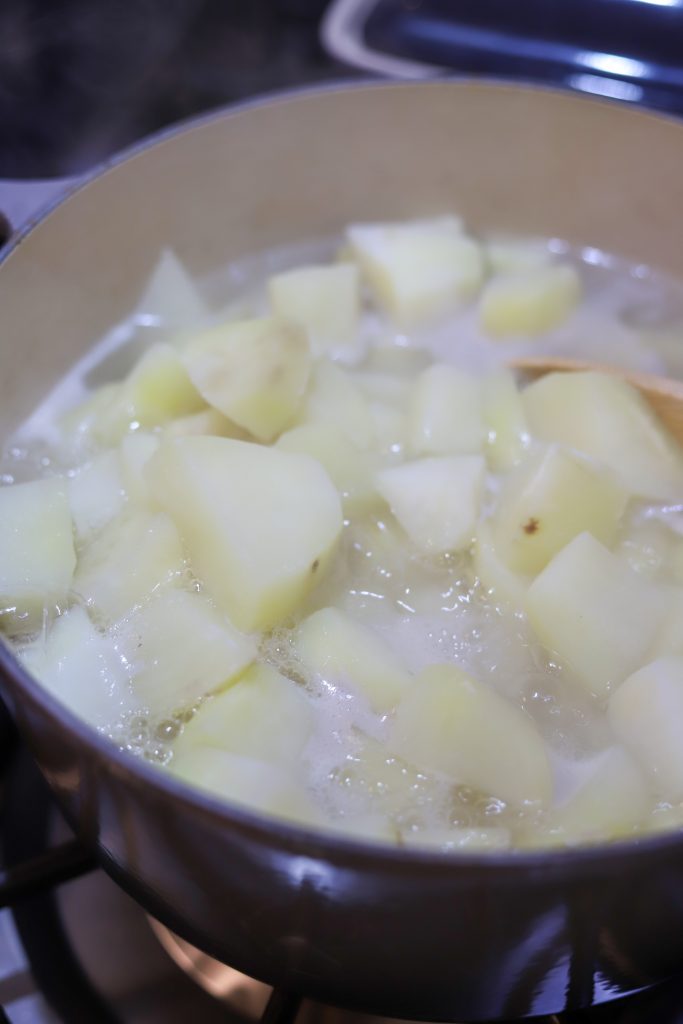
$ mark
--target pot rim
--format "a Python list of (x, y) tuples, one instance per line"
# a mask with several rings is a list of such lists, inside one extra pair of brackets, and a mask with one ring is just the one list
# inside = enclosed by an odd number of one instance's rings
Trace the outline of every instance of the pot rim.
[[(63, 704), (25, 670), (5, 638), (0, 635), (0, 672), (9, 678), (40, 712), (46, 712), (71, 741), (86, 747), (89, 755), (104, 762), (108, 771), (113, 771), (128, 784), (160, 788), (165, 795), (218, 824), (235, 825), (257, 842), (277, 842), (283, 848), (356, 867), (368, 864), (402, 874), (425, 868), (442, 878), (465, 871), (509, 876), (513, 884), (521, 875), (571, 872), (590, 873), (616, 858), (633, 859), (683, 850), (683, 832), (674, 830), (582, 846), (496, 851), (450, 852), (418, 847), (400, 847), (288, 822), (215, 796), (185, 782), (163, 768), (125, 751)], [(0, 254), (0, 267), (51, 212), (93, 181), (139, 154), (178, 135), (251, 110), (341, 91), (421, 89), (449, 86), (504, 92), (537, 92), (567, 98), (578, 103), (605, 106), (633, 117), (668, 121), (683, 130), (683, 121), (672, 115), (656, 113), (641, 107), (625, 107), (622, 101), (571, 93), (560, 86), (545, 86), (499, 78), (443, 75), (423, 82), (368, 78), (341, 80), (267, 92), (175, 123), (137, 141), (96, 165), (58, 196), (43, 206), (13, 235)]]

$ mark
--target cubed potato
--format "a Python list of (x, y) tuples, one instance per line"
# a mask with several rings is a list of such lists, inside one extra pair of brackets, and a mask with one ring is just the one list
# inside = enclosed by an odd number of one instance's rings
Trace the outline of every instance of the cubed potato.
[(130, 688), (126, 661), (117, 650), (113, 639), (98, 632), (83, 608), (73, 607), (58, 618), (45, 638), (35, 642), (19, 651), (19, 658), (27, 669), (56, 697), (80, 717), (99, 728), (114, 724), (122, 713), (138, 706)]
[(120, 384), (110, 383), (97, 388), (89, 394), (85, 399), (66, 411), (59, 419), (59, 428), (66, 450), (78, 451), (83, 447), (88, 453), (92, 450), (93, 442), (97, 443), (98, 433), (102, 433), (99, 426), (103, 416), (109, 412), (115, 397), (119, 394)]
[(532, 579), (512, 571), (501, 559), (493, 540), (490, 521), (481, 519), (477, 524), (473, 552), (473, 567), (475, 576), (487, 592), (492, 595), (497, 605), (518, 610), (524, 609), (527, 590)]
[(343, 522), (338, 492), (320, 464), (310, 457), (230, 439), (198, 436), (164, 439), (147, 467), (147, 476), (154, 497), (173, 518), (182, 536), (192, 567), (216, 602), (239, 628), (247, 631), (271, 628), (293, 613), (322, 577), (337, 545)]
[(68, 497), (74, 526), (78, 540), (82, 542), (97, 532), (120, 513), (125, 501), (124, 486), (117, 451), (108, 451), (97, 456), (80, 467), (68, 482)]
[(147, 283), (137, 307), (138, 313), (159, 321), (164, 326), (178, 330), (196, 327), (205, 320), (208, 314), (208, 308), (190, 275), (174, 251), (167, 248), (162, 251), (159, 259)]
[(410, 404), (410, 446), (413, 453), (419, 455), (473, 454), (482, 452), (485, 438), (485, 431), (482, 413), (481, 380), (473, 375), (446, 364), (434, 363), (419, 375)]
[(192, 415), (178, 418), (165, 425), (164, 430), (168, 436), (201, 435), (212, 435), (242, 440), (251, 440), (249, 433), (235, 424), (216, 409), (210, 407)]
[(525, 239), (500, 237), (487, 241), (484, 246), (486, 259), (489, 269), (495, 274), (504, 274), (533, 271), (548, 266), (552, 260), (552, 256), (546, 242), (541, 239)]
[(397, 711), (388, 743), (399, 755), (424, 770), (440, 773), (457, 783), (473, 787), (514, 805), (531, 803), (548, 804), (552, 794), (552, 774), (545, 746), (531, 718), (524, 712), (454, 665), (434, 665), (424, 670), (402, 699)]
[(386, 713), (392, 709), (410, 683), (410, 675), (389, 645), (370, 629), (336, 608), (328, 607), (315, 612), (301, 623), (298, 629), (295, 642), (296, 652), (306, 671), (343, 690), (362, 695), (378, 713)]
[(301, 327), (276, 318), (260, 318), (226, 323), (207, 330), (196, 336), (185, 348), (183, 358), (191, 380), (208, 403), (262, 442), (270, 442), (292, 422), (302, 402), (311, 370), (311, 356), (305, 333)]
[(379, 402), (373, 402), (370, 408), (376, 447), (379, 454), (397, 457), (402, 455), (407, 447), (409, 432), (409, 423), (408, 416), (403, 412), (389, 405)]
[(530, 385), (523, 391), (523, 404), (532, 435), (544, 441), (555, 442), (578, 450), (611, 468), (629, 492), (637, 496), (663, 499), (680, 497), (683, 486), (683, 452), (658, 421), (642, 396), (631, 386), (615, 377), (597, 372), (559, 372), (548, 374)]
[(111, 523), (98, 535), (82, 553), (73, 582), (73, 590), (85, 603), (99, 622), (111, 623), (146, 601), (152, 594), (169, 585), (178, 585), (185, 575), (185, 562), (183, 549), (179, 534), (170, 517), (164, 513), (154, 514), (142, 511)]
[(144, 431), (137, 431), (124, 436), (119, 447), (119, 468), (122, 484), (128, 499), (140, 506), (146, 506), (150, 500), (149, 490), (145, 476), (145, 467), (159, 445), (159, 435)]
[(389, 505), (395, 517), (414, 543), (426, 553), (439, 554), (468, 548), (473, 542), (479, 510), (485, 467), (483, 456), (461, 455), (425, 458), (380, 471), (376, 478), (376, 488)]
[(484, 275), (484, 261), (481, 246), (463, 233), (461, 222), (455, 217), (442, 217), (437, 219), (378, 224), (357, 224), (347, 228), (347, 238), (354, 258), (359, 264), (377, 302), (398, 323), (411, 326), (446, 312), (474, 294), (480, 286)]
[(487, 439), (485, 451), (488, 465), (493, 472), (507, 471), (519, 463), (528, 451), (531, 441), (520, 393), (513, 376), (509, 371), (504, 370), (486, 376), (482, 379), (481, 386), (482, 418)]
[(109, 400), (102, 408), (97, 410), (91, 428), (93, 436), (102, 444), (112, 445), (118, 441), (129, 431), (161, 425), (177, 417), (191, 414), (205, 407), (205, 402), (193, 384), (175, 348), (168, 344), (158, 343), (151, 347), (136, 364), (126, 379), (111, 392)]
[(336, 350), (357, 346), (360, 309), (360, 285), (358, 268), (350, 263), (339, 263), (328, 266), (304, 266), (280, 273), (270, 278), (268, 282), (268, 291), (273, 312), (278, 316), (298, 324), (306, 330), (313, 352), (317, 355), (328, 353), (333, 354)]
[(515, 571), (526, 574), (537, 574), (571, 540), (580, 533), (587, 531), (609, 548), (615, 540), (619, 523), (628, 495), (613, 476), (599, 465), (592, 463), (568, 449), (551, 445), (531, 455), (509, 476), (497, 501), (492, 524), (492, 535), (496, 549), (504, 563)]
[(347, 515), (361, 514), (378, 503), (379, 498), (375, 488), (374, 477), (377, 460), (368, 452), (357, 449), (342, 431), (331, 423), (306, 423), (283, 433), (276, 444), (277, 449), (308, 455), (316, 459), (324, 468), (341, 495), (344, 510)]
[(0, 488), (0, 626), (10, 634), (30, 632), (42, 626), (44, 613), (65, 602), (76, 563), (71, 512), (68, 497), (68, 485), (65, 479), (55, 477)]
[(214, 747), (234, 754), (285, 765), (298, 765), (314, 727), (314, 715), (311, 702), (299, 686), (266, 664), (254, 664), (229, 689), (206, 700), (185, 727), (174, 745), (174, 757), (198, 747)]
[(241, 676), (256, 657), (256, 645), (253, 639), (239, 632), (212, 604), (202, 593), (167, 587), (116, 625), (115, 634), (119, 651), (124, 654), (131, 670), (133, 691), (139, 700), (155, 714), (168, 713), (190, 706), (206, 695), (225, 688)]
[(588, 533), (581, 533), (558, 553), (534, 581), (527, 592), (526, 611), (531, 625), (542, 644), (557, 655), (587, 690), (602, 699), (643, 662), (661, 626), (666, 608), (666, 591), (635, 573), (619, 558)]
[(628, 677), (611, 696), (608, 707), (608, 718), (614, 732), (636, 757), (657, 791), (665, 799), (675, 802), (683, 800), (683, 744), (680, 739), (683, 734), (683, 657), (665, 656), (651, 662)]
[(304, 406), (298, 418), (298, 423), (329, 423), (341, 430), (356, 447), (363, 449), (373, 446), (375, 442), (374, 427), (369, 402), (351, 375), (324, 359), (316, 365)]
[(292, 772), (284, 772), (282, 766), (208, 747), (200, 747), (184, 753), (171, 761), (170, 770), (184, 781), (253, 814), (265, 813), (301, 825), (320, 826), (324, 820), (299, 778)]
[(480, 303), (480, 317), (483, 328), (490, 335), (497, 338), (535, 336), (551, 330), (564, 322), (577, 306), (581, 295), (580, 279), (575, 269), (567, 265), (557, 265), (513, 272), (493, 277), (484, 287)]
[(613, 746), (595, 756), (586, 764), (581, 766), (575, 786), (561, 803), (549, 810), (544, 823), (544, 830), (548, 828), (558, 842), (569, 843), (588, 842), (627, 836), (645, 822), (649, 808), (650, 792), (641, 768), (631, 754), (621, 746)]
[(450, 854), (456, 851), (469, 851), (473, 852), (498, 851), (511, 847), (511, 837), (509, 829), (499, 826), (488, 827), (464, 827), (419, 829), (414, 831), (404, 830), (401, 834), (402, 845), (413, 848), (427, 848), (434, 851)]

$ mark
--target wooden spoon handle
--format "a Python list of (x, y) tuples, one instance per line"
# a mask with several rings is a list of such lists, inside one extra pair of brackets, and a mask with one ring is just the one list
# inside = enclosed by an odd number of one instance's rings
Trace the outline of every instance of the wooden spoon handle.
[(619, 367), (562, 357), (540, 356), (521, 357), (510, 360), (507, 365), (511, 368), (534, 378), (553, 372), (576, 371), (595, 371), (617, 377), (637, 388), (648, 401), (656, 415), (678, 442), (683, 445), (683, 381), (645, 373), (625, 370)]

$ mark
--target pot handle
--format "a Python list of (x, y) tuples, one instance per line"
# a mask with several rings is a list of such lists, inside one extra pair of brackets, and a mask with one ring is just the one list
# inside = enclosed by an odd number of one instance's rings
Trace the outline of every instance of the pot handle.
[(24, 180), (0, 179), (0, 248), (6, 244), (14, 234), (34, 220), (41, 211), (71, 190), (81, 179), (77, 177)]

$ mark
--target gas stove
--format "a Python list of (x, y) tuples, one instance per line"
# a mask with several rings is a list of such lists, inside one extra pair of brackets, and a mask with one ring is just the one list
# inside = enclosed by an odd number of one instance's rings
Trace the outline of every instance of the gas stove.
[[(306, 999), (306, 994), (276, 990), (206, 956), (153, 919), (98, 868), (93, 856), (76, 842), (52, 800), (48, 788), (16, 735), (6, 726), (1, 740), (5, 755), (0, 833), (0, 1020), (16, 1024), (185, 1024), (196, 1021), (205, 1024), (374, 1024), (391, 1024), (391, 1020), (342, 1010)], [(683, 974), (655, 988), (588, 1011), (535, 1019), (537, 1024), (683, 1024)]]

